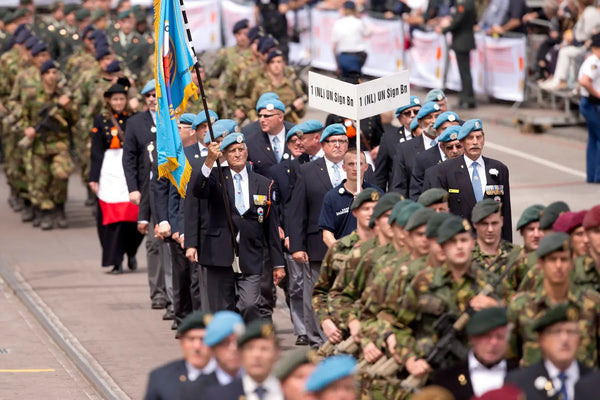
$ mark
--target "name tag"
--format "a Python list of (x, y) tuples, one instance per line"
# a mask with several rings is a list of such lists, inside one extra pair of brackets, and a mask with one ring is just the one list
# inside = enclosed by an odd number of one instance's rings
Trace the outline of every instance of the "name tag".
[(341, 210), (337, 212), (336, 211), (336, 216), (338, 216), (349, 213), (349, 208), (347, 207)]
[(453, 193), (457, 194), (459, 193), (459, 189), (449, 189), (448, 191), (449, 193)]
[(485, 187), (485, 194), (489, 196), (493, 196), (504, 195), (503, 185), (488, 185), (486, 186)]

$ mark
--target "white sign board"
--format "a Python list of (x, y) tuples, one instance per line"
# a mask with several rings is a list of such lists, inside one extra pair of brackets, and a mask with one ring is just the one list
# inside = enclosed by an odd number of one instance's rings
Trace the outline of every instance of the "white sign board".
[(309, 106), (340, 116), (358, 120), (395, 109), (410, 102), (409, 71), (404, 71), (357, 85), (355, 85), (309, 71), (308, 85), (309, 89)]
[(403, 71), (398, 73), (377, 79), (357, 85), (357, 111), (358, 119), (364, 119), (387, 111), (394, 110), (399, 107), (410, 103), (410, 96), (409, 71)]
[(346, 82), (309, 71), (308, 81), (309, 103), (310, 106), (342, 117), (350, 118), (354, 120), (358, 119), (358, 109), (356, 103), (358, 85), (354, 85)]

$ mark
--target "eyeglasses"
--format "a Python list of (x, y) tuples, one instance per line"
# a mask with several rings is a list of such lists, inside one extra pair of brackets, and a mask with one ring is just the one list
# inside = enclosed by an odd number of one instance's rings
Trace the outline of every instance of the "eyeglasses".
[(289, 144), (294, 144), (294, 145), (302, 142), (301, 141), (299, 138), (293, 138), (288, 141)]
[(406, 117), (416, 116), (418, 114), (418, 110), (414, 110), (410, 109), (410, 110), (403, 111), (401, 114)]
[(156, 93), (147, 93), (149, 94), (145, 94), (146, 99), (147, 98), (151, 98), (150, 97), (156, 98)]
[(455, 149), (459, 150), (463, 148), (462, 144), (458, 143), (456, 144), (447, 144), (446, 143), (445, 148), (449, 150), (450, 149)]
[(335, 146), (336, 145), (340, 145), (340, 146), (348, 143), (348, 140), (340, 139), (324, 139), (323, 142), (331, 144)]
[(263, 118), (267, 119), (272, 117), (278, 114), (261, 114), (257, 117), (260, 119), (261, 118)]

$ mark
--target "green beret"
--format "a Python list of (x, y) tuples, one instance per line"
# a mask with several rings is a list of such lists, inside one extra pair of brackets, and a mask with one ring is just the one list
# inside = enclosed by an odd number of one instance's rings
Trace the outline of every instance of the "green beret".
[(528, 207), (524, 210), (519, 219), (516, 226), (517, 231), (521, 229), (530, 223), (539, 221), (540, 217), (540, 213), (544, 210), (544, 205), (537, 204)]
[(384, 193), (374, 207), (369, 223), (369, 228), (374, 228), (375, 220), (380, 217), (389, 210), (393, 208), (395, 204), (404, 199), (400, 194), (394, 192)]
[(186, 332), (193, 329), (206, 329), (212, 318), (212, 316), (210, 313), (199, 311), (197, 311), (190, 314), (183, 319), (179, 325), (177, 331), (178, 336), (180, 336)]
[(428, 239), (434, 238), (438, 236), (438, 229), (441, 224), (453, 214), (447, 213), (436, 213), (431, 217), (427, 223), (425, 234)]
[(84, 8), (80, 9), (75, 12), (75, 17), (78, 22), (80, 22), (86, 19), (91, 17), (91, 15), (90, 11)]
[(351, 210), (354, 210), (362, 206), (363, 203), (368, 202), (376, 202), (380, 199), (381, 195), (377, 189), (372, 188), (368, 188), (363, 190), (356, 196), (351, 205)]
[(396, 203), (392, 209), (392, 210), (388, 219), (388, 224), (391, 225), (398, 222), (398, 219), (403, 209), (407, 206), (411, 204), (415, 204), (414, 200), (409, 199), (405, 199), (400, 201)]
[(131, 16), (132, 14), (132, 10), (124, 10), (120, 12), (117, 17), (119, 20), (127, 18)]
[(446, 190), (439, 188), (430, 188), (422, 193), (419, 197), (417, 202), (425, 207), (428, 207), (432, 205), (447, 202), (449, 194)]
[(311, 349), (297, 349), (287, 353), (280, 359), (275, 370), (275, 376), (279, 381), (283, 381), (286, 379), (299, 367), (306, 364), (310, 364), (317, 365), (318, 357), (315, 351)]
[(535, 252), (538, 258), (542, 258), (548, 255), (553, 252), (558, 251), (565, 251), (570, 250), (571, 244), (570, 235), (566, 233), (562, 232), (552, 232), (541, 239), (538, 247)]
[(506, 308), (500, 307), (491, 307), (480, 310), (472, 315), (466, 325), (466, 333), (470, 336), (476, 336), (484, 334), (494, 329), (508, 324)]
[(467, 220), (457, 216), (453, 215), (448, 218), (439, 226), (438, 231), (438, 238), (437, 240), (438, 244), (443, 244), (451, 240), (454, 236), (458, 234), (472, 231), (471, 225)]
[(425, 208), (418, 209), (411, 215), (406, 224), (405, 229), (406, 231), (410, 232), (422, 226), (427, 224), (431, 217), (436, 214), (435, 210), (429, 208), (423, 207)]
[(561, 303), (548, 310), (541, 316), (532, 323), (532, 330), (539, 333), (548, 327), (561, 322), (574, 322), (579, 320), (579, 312), (577, 308), (567, 303)]
[(64, 6), (64, 14), (66, 15), (71, 13), (74, 12), (79, 9), (79, 6), (76, 4), (72, 4), (72, 3)]
[(271, 339), (275, 340), (275, 333), (273, 324), (269, 321), (260, 319), (256, 319), (247, 325), (245, 331), (238, 339), (238, 346), (241, 347), (248, 342), (255, 339)]
[(62, 1), (54, 1), (54, 2), (50, 4), (48, 8), (50, 12), (53, 12), (57, 10), (63, 5)]
[(471, 221), (472, 219), (473, 224), (477, 224), (492, 214), (500, 212), (502, 204), (501, 203), (489, 198), (486, 198), (479, 202), (473, 207)]
[(17, 8), (12, 14), (12, 20), (8, 22), (11, 22), (23, 17), (29, 14), (29, 10), (24, 8)]
[(101, 19), (107, 16), (107, 14), (105, 10), (97, 9), (91, 14), (91, 23), (96, 22)]
[(0, 7), (0, 20), (4, 21), (4, 19), (9, 13), (10, 15), (10, 10), (6, 8), (2, 7)]
[(551, 229), (554, 223), (561, 213), (565, 212), (570, 211), (569, 207), (565, 202), (561, 201), (557, 201), (552, 203), (545, 208), (541, 213), (539, 219), (540, 225), (540, 229), (544, 230)]
[(22, 6), (27, 5), (31, 5), (33, 4), (33, 0), (20, 0), (19, 3)]

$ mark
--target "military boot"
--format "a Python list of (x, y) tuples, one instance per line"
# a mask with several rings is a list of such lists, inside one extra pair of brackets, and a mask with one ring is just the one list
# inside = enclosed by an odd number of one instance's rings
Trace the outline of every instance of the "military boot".
[(85, 206), (90, 207), (95, 205), (97, 201), (97, 198), (95, 193), (88, 187), (87, 190), (87, 198), (85, 201)]
[(24, 222), (30, 222), (32, 221), (34, 217), (33, 212), (33, 208), (30, 202), (29, 201), (25, 201), (23, 208), (21, 212), (21, 221)]
[(41, 218), (40, 228), (43, 230), (52, 230), (54, 226), (54, 209), (49, 209), (51, 210), (42, 210), (41, 213), (42, 213)]
[(34, 216), (32, 221), (32, 225), (35, 227), (39, 227), (41, 223), (41, 211), (38, 207), (34, 206), (33, 209)]
[(13, 211), (17, 212), (21, 211), (22, 207), (22, 205), (19, 209), (20, 203), (20, 198), (15, 190), (11, 188), (10, 194), (8, 200), (9, 205)]
[(55, 220), (58, 228), (63, 229), (69, 228), (68, 227), (68, 223), (65, 212), (65, 204), (61, 204), (56, 206), (55, 215)]

